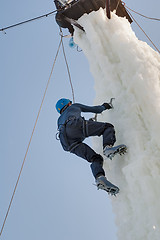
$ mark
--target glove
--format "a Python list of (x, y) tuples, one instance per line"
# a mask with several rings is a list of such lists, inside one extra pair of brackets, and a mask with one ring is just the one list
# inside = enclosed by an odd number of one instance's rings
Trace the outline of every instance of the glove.
[(104, 103), (101, 105), (105, 107), (105, 111), (107, 109), (111, 109), (113, 107), (108, 103)]

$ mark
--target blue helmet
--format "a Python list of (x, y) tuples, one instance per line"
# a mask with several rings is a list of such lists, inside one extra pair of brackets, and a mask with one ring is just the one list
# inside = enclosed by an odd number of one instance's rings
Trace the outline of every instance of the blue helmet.
[(56, 104), (56, 110), (59, 112), (57, 113), (61, 113), (61, 111), (68, 103), (72, 103), (72, 101), (68, 99), (63, 98), (59, 100), (58, 100)]

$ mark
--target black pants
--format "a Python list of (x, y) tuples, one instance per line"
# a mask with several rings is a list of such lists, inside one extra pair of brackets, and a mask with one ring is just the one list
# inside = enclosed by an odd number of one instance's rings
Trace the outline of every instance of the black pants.
[(103, 157), (95, 152), (93, 149), (83, 142), (84, 139), (91, 136), (103, 136), (103, 148), (107, 145), (114, 145), (115, 141), (116, 141), (115, 134), (114, 126), (113, 125), (109, 123), (97, 122), (89, 120), (89, 121), (84, 120), (83, 118), (73, 120), (69, 121), (66, 125), (66, 134), (69, 145), (71, 145), (77, 142), (78, 143), (72, 150), (71, 148), (71, 152), (84, 159), (91, 163), (91, 169), (93, 174), (95, 178), (99, 175), (105, 175), (105, 173), (103, 169)]

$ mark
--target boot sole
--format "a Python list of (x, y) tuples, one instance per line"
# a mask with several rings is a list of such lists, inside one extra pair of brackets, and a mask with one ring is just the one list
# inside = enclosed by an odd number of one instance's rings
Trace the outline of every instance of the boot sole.
[(111, 153), (108, 155), (107, 156), (111, 161), (113, 157), (117, 154), (123, 155), (124, 154), (127, 152), (127, 148), (124, 144), (124, 146), (118, 148), (115, 152)]

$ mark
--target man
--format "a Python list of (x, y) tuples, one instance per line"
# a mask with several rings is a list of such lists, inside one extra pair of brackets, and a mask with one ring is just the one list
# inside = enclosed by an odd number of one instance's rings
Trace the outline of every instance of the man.
[(101, 113), (107, 109), (111, 109), (113, 104), (105, 103), (101, 104), (103, 105), (95, 106), (88, 106), (77, 103), (72, 104), (72, 102), (68, 99), (63, 98), (57, 101), (56, 107), (57, 111), (61, 114), (58, 120), (59, 137), (62, 146), (65, 151), (69, 151), (86, 160), (91, 163), (91, 168), (93, 175), (95, 178), (98, 189), (102, 189), (106, 191), (112, 195), (116, 195), (119, 191), (118, 187), (114, 185), (106, 179), (105, 174), (103, 167), (103, 157), (99, 154), (96, 153), (93, 149), (83, 142), (85, 138), (92, 136), (103, 136), (103, 152), (107, 157), (111, 158), (117, 153), (121, 154), (126, 151), (126, 145), (120, 145), (116, 147), (112, 147), (116, 140), (114, 126), (109, 123), (98, 122), (91, 120), (86, 120), (81, 116), (81, 112)]

